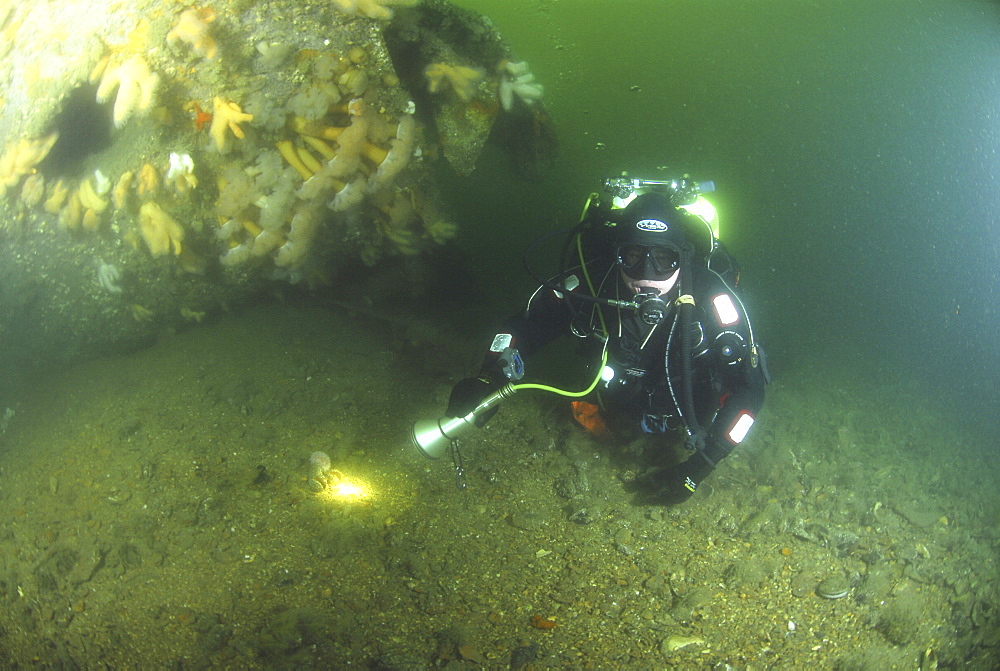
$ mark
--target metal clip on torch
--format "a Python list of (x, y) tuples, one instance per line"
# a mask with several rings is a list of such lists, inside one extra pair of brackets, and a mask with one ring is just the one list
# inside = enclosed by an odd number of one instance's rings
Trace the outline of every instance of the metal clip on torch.
[(426, 456), (434, 459), (438, 458), (447, 451), (451, 443), (471, 430), (476, 427), (476, 420), (486, 412), (495, 406), (501, 401), (513, 395), (515, 391), (511, 384), (507, 384), (483, 399), (470, 413), (463, 417), (442, 417), (436, 420), (421, 420), (416, 422), (411, 429), (411, 439), (414, 445)]

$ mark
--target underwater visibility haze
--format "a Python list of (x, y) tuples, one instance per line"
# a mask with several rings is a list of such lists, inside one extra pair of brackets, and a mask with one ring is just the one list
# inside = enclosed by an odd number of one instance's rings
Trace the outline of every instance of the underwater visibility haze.
[[(847, 2), (644, 0), (253, 0), (189, 3), (143, 0), (119, 7), (57, 0), (0, 4), (0, 652), (0, 668), (681, 668), (994, 669), (1000, 656), (997, 337), (1000, 332), (1000, 3), (959, 0)], [(441, 417), (454, 382), (475, 372), (500, 320), (522, 308), (536, 285), (522, 267), (522, 252), (535, 237), (576, 225), (587, 196), (624, 171), (634, 178), (714, 180), (723, 241), (742, 266), (742, 294), (774, 377), (752, 434), (683, 505), (648, 505), (629, 490), (653, 443), (601, 441), (576, 427), (562, 398), (530, 390), (504, 401), (489, 425), (461, 439), (461, 473), (450, 457), (428, 461), (409, 442), (414, 421)], [(567, 340), (528, 364), (528, 378), (577, 385), (590, 369)], [(555, 271), (555, 240), (536, 251), (540, 270)]]

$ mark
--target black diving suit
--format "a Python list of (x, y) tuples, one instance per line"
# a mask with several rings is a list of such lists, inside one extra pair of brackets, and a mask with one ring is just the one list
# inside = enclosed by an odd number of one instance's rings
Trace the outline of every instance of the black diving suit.
[[(567, 287), (566, 292), (542, 285), (532, 296), (525, 310), (508, 318), (494, 341), (516, 349), (524, 360), (561, 335), (570, 334), (587, 340), (597, 362), (606, 337), (608, 356), (603, 378), (596, 388), (594, 401), (611, 427), (628, 425), (654, 435), (684, 429), (686, 446), (704, 460), (688, 459), (698, 469), (698, 478), (683, 477), (680, 481), (688, 497), (701, 477), (705, 476), (745, 438), (763, 402), (767, 373), (763, 352), (757, 345), (749, 319), (735, 288), (739, 272), (723, 249), (718, 248), (711, 264), (691, 264), (687, 281), (678, 282), (662, 299), (666, 304), (662, 320), (654, 324), (645, 323), (638, 310), (604, 305), (577, 298), (582, 279), (570, 273), (557, 285)], [(597, 276), (604, 279), (597, 292), (602, 299), (631, 300), (635, 293), (626, 285), (616, 264), (601, 269)], [(484, 363), (480, 378), (500, 379), (498, 360), (501, 348), (493, 346)], [(677, 300), (683, 286), (692, 299), (683, 309)], [(722, 264), (725, 273), (711, 269)], [(684, 351), (691, 366), (685, 367)]]

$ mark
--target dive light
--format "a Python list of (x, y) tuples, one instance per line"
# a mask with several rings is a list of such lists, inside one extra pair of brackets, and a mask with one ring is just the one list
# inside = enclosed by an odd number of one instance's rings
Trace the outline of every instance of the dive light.
[(515, 391), (511, 384), (507, 384), (485, 398), (469, 413), (463, 417), (450, 417), (446, 416), (436, 420), (421, 420), (416, 422), (411, 429), (411, 441), (425, 456), (434, 459), (438, 458), (447, 451), (452, 442), (476, 427), (476, 420), (490, 409), (497, 405), (500, 401), (513, 395)]

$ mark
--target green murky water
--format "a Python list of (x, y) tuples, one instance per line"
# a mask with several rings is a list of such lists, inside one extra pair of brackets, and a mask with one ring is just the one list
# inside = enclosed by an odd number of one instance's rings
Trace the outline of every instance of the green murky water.
[[(546, 103), (559, 128), (562, 152), (554, 169), (536, 184), (518, 181), (489, 153), (473, 176), (448, 184), (458, 224), (462, 295), (388, 312), (293, 300), (208, 319), (135, 354), (104, 358), (35, 381), (18, 395), (0, 438), (0, 656), (8, 666), (231, 668), (540, 668), (704, 666), (872, 669), (916, 666), (991, 668), (1000, 648), (996, 565), (997, 523), (994, 418), (997, 262), (996, 167), (1000, 8), (993, 2), (818, 3), (598, 1), (464, 2), (489, 15), (546, 88)], [(728, 460), (688, 504), (673, 509), (635, 505), (625, 484), (642, 460), (643, 444), (605, 445), (578, 433), (559, 400), (521, 394), (464, 447), (467, 490), (457, 490), (449, 461), (426, 462), (407, 443), (408, 426), (443, 409), (451, 383), (476, 366), (479, 333), (522, 303), (532, 286), (520, 267), (521, 249), (537, 233), (569, 225), (601, 178), (623, 171), (650, 177), (682, 172), (717, 182), (724, 238), (743, 264), (746, 298), (771, 357), (775, 380), (751, 444)], [(309, 456), (327, 452), (337, 478), (365, 484), (367, 498), (339, 499), (311, 487)]]

